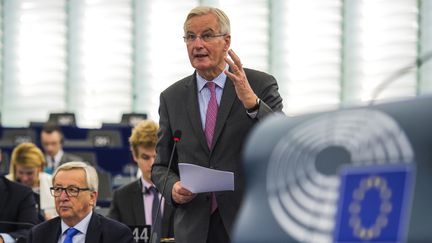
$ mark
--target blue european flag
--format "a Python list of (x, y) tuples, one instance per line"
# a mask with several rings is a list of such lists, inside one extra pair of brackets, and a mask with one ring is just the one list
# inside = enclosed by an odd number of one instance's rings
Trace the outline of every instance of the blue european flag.
[(413, 165), (405, 164), (398, 164), (396, 165), (352, 166), (344, 167), (341, 171), (341, 181), (337, 217), (335, 223), (334, 238), (334, 242), (401, 242), (405, 241), (408, 222), (408, 217), (412, 196), (414, 173)]

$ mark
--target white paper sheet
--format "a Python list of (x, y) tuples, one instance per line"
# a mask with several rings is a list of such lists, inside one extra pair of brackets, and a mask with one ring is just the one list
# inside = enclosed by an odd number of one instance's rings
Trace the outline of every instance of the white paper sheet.
[(194, 193), (209, 192), (221, 191), (234, 190), (234, 174), (233, 172), (217, 170), (204, 167), (193, 164), (185, 163), (179, 163), (178, 166), (179, 167), (180, 179), (183, 186), (189, 190)]

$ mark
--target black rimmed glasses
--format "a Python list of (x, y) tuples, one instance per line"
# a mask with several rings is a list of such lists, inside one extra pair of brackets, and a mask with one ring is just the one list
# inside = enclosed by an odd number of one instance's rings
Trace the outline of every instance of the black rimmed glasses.
[(69, 197), (76, 197), (78, 196), (80, 191), (88, 191), (91, 189), (89, 188), (81, 188), (73, 186), (70, 186), (66, 188), (62, 187), (50, 187), (50, 191), (52, 196), (56, 197), (60, 197), (63, 190)]
[(213, 40), (218, 37), (222, 37), (227, 35), (225, 34), (220, 34), (206, 33), (201, 35), (191, 34), (186, 34), (183, 38), (186, 43), (191, 43), (195, 41), (195, 40), (199, 38), (203, 41), (205, 42), (209, 42)]

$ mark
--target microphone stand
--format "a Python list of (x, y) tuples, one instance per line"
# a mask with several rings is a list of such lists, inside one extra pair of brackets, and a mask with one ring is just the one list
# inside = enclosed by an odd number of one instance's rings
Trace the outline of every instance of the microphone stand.
[(373, 92), (368, 106), (372, 106), (377, 98), (381, 93), (383, 91), (391, 84), (398, 79), (398, 78), (407, 73), (414, 68), (420, 68), (423, 64), (428, 62), (432, 57), (432, 52), (428, 52), (430, 53), (426, 53), (423, 57), (417, 59), (416, 62), (410, 64), (400, 69), (392, 75), (387, 78), (376, 87)]
[[(178, 141), (179, 143), (181, 136), (181, 132), (180, 130), (176, 130), (173, 137), (174, 143), (171, 154), (169, 162), (164, 178), (161, 194), (162, 195), (164, 194), (167, 182), (168, 176), (171, 166), (174, 154), (176, 147)], [(155, 227), (151, 227), (151, 232), (149, 242), (152, 243), (156, 243), (156, 241), (160, 236), (158, 237), (156, 233), (156, 237), (154, 236), (155, 232)], [(152, 226), (157, 225), (156, 223), (159, 218), (160, 210), (162, 201), (163, 201), (161, 197), (156, 213), (156, 216), (152, 225)]]

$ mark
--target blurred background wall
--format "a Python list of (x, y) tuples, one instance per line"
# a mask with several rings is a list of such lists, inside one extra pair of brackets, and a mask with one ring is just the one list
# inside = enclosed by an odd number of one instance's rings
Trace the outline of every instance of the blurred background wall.
[(0, 0), (0, 51), (0, 109), (2, 126), (26, 126), (31, 122), (45, 122), (51, 112), (75, 112), (78, 127), (98, 127), (104, 122), (119, 122), (122, 113), (135, 112), (147, 113), (153, 120), (158, 120), (159, 93), (180, 78), (193, 73), (183, 40), (183, 22), (189, 10), (198, 4), (215, 6), (224, 10), (231, 19), (232, 31), (232, 47), (240, 57), (245, 67), (255, 68), (273, 74), (278, 80), (286, 114), (293, 115), (314, 111), (369, 102), (380, 84), (393, 76), (391, 84), (378, 95), (377, 99), (392, 99), (426, 94), (432, 91), (432, 60), (421, 65), (417, 64), (432, 52), (432, 0), (199, 0)]

